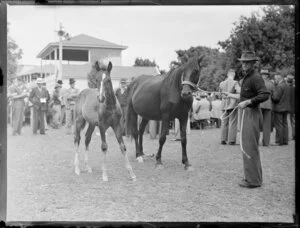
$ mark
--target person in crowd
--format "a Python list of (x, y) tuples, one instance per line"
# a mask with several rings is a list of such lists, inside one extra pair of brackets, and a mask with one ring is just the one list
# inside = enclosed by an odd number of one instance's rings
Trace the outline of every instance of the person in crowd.
[(23, 124), (25, 105), (25, 103), (24, 98), (28, 96), (28, 93), (26, 88), (20, 78), (15, 78), (12, 85), (8, 88), (8, 96), (11, 102), (12, 119), (11, 123), (13, 130), (12, 136), (13, 135), (20, 135)]
[(42, 84), (42, 87), (47, 91), (48, 95), (46, 95), (50, 98), (49, 102), (46, 103), (46, 114), (45, 112), (46, 116), (45, 114), (46, 118), (43, 120), (45, 121), (44, 126), (45, 126), (45, 130), (46, 130), (50, 129), (48, 127), (48, 122), (49, 124), (52, 120), (53, 113), (52, 112), (51, 108), (49, 106), (51, 99), (50, 94), (47, 88), (47, 85), (45, 79), (44, 80)]
[(60, 126), (63, 126), (65, 124), (66, 118), (66, 100), (65, 96), (66, 90), (67, 89), (63, 88), (63, 81), (61, 80), (57, 80), (56, 86), (58, 83), (61, 87), (60, 91), (61, 105), (60, 123)]
[(120, 83), (120, 87), (116, 90), (115, 94), (120, 104), (122, 111), (122, 116), (121, 121), (122, 125), (122, 134), (125, 135), (125, 119), (127, 104), (127, 95), (126, 91), (127, 87), (127, 80), (125, 78), (121, 78)]
[(201, 93), (200, 96), (199, 106), (197, 118), (198, 118), (200, 125), (200, 129), (204, 129), (207, 125), (210, 119), (210, 113), (211, 107), (210, 103), (207, 98), (207, 94), (205, 93)]
[(75, 88), (75, 79), (71, 78), (69, 80), (70, 88), (66, 90), (65, 96), (66, 98), (66, 124), (67, 134), (71, 134), (72, 127), (74, 123), (75, 119), (75, 111), (74, 113), (75, 103), (76, 99), (79, 93), (80, 92), (78, 88)]
[(263, 131), (262, 144), (264, 146), (269, 146), (270, 142), (271, 128), (271, 120), (272, 104), (271, 97), (273, 93), (274, 89), (274, 85), (270, 80), (270, 75), (269, 70), (265, 69), (261, 69), (260, 73), (264, 81), (265, 85), (271, 96), (269, 96), (268, 100), (264, 101), (265, 102), (260, 103), (260, 107), (262, 112), (263, 119), (263, 123), (262, 130)]
[(50, 97), (48, 92), (42, 85), (44, 82), (42, 78), (39, 78), (36, 80), (37, 86), (32, 89), (29, 97), (29, 101), (33, 104), (33, 124), (32, 122), (33, 128), (33, 134), (37, 134), (37, 131), (39, 128), (40, 134), (45, 134), (45, 117), (47, 106), (48, 101), (49, 103)]
[(216, 125), (217, 128), (220, 128), (221, 126), (222, 107), (222, 102), (219, 94), (215, 94), (214, 97), (214, 98), (211, 103), (211, 119), (213, 124)]
[(290, 96), (289, 87), (281, 74), (276, 74), (275, 77), (275, 87), (274, 91), (272, 95), (272, 100), (274, 103), (274, 125), (276, 130), (276, 134), (275, 145), (281, 146), (282, 145), (288, 145), (288, 128), (287, 117), (288, 113), (290, 110), (290, 101), (291, 97)]
[[(241, 85), (240, 102), (237, 107), (242, 110), (240, 131), (241, 137), (241, 149), (243, 153), (244, 179), (239, 184), (240, 187), (249, 188), (261, 187), (263, 181), (262, 174), (262, 169), (259, 150), (259, 145), (260, 127), (262, 119), (261, 111), (259, 107), (259, 104), (267, 100), (270, 94), (268, 91), (262, 78), (256, 70), (255, 64), (258, 59), (253, 51), (245, 51), (239, 60), (242, 66), (242, 74), (240, 80)], [(237, 94), (228, 94), (228, 97), (235, 96)]]
[[(238, 101), (238, 99), (234, 98), (229, 98), (223, 97), (222, 101), (222, 105), (224, 113), (224, 117), (229, 117), (223, 119), (221, 129), (221, 144), (226, 145), (228, 141), (229, 146), (230, 145), (235, 145), (236, 143), (237, 130), (238, 114), (238, 110), (234, 108), (236, 108)], [(240, 93), (240, 87), (238, 83), (238, 81), (234, 80), (235, 76), (235, 72), (234, 69), (229, 69), (226, 80), (220, 83), (219, 87), (221, 92), (225, 95), (228, 93), (231, 93), (236, 94)]]
[(61, 84), (57, 83), (56, 83), (53, 94), (52, 98), (52, 102), (53, 102), (52, 108), (54, 112), (52, 123), (52, 127), (55, 129), (56, 129), (60, 128), (61, 124), (61, 106), (62, 102), (61, 89), (62, 88)]
[(193, 127), (197, 128), (195, 129), (200, 129), (200, 124), (199, 119), (200, 121), (199, 115), (201, 102), (200, 104), (200, 94), (199, 94), (195, 95), (195, 96), (193, 100), (192, 109), (192, 119)]
[(292, 139), (295, 140), (295, 93), (294, 76), (290, 74), (286, 76), (287, 80), (286, 81), (289, 89), (290, 103), (289, 117), (291, 125), (292, 131)]

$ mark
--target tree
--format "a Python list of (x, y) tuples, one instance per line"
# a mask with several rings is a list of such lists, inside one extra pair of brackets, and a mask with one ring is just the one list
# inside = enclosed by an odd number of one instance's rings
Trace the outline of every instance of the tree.
[(202, 68), (200, 73), (199, 84), (199, 88), (206, 90), (217, 90), (220, 82), (223, 81), (226, 76), (226, 72), (227, 68), (226, 69), (227, 58), (226, 54), (221, 52), (217, 49), (201, 46), (191, 47), (186, 50), (176, 50), (177, 56), (177, 61), (172, 61), (170, 64), (170, 69), (175, 68), (179, 65), (184, 64), (190, 57), (205, 55), (205, 57), (201, 63)]
[(12, 80), (13, 77), (16, 76), (17, 71), (18, 67), (18, 62), (22, 57), (23, 53), (22, 49), (20, 49), (14, 40), (10, 37), (9, 32), (9, 25), (8, 23), (7, 30), (7, 78), (8, 80)]
[(286, 6), (268, 6), (263, 8), (264, 15), (261, 17), (254, 13), (249, 17), (241, 17), (239, 21), (237, 22), (228, 39), (224, 41), (220, 41), (219, 44), (226, 52), (228, 57), (228, 65), (232, 67), (237, 67), (239, 64), (237, 60), (241, 55), (243, 50), (251, 50), (256, 52), (256, 54), (260, 59), (260, 67), (267, 68), (272, 71), (282, 72), (284, 74), (290, 73), (294, 74), (295, 42), (295, 38), (294, 34), (295, 28), (295, 11), (293, 6)]
[(148, 59), (136, 58), (135, 61), (134, 66), (147, 66), (145, 67), (153, 66), (157, 66), (157, 65), (154, 60), (152, 61), (151, 61)]

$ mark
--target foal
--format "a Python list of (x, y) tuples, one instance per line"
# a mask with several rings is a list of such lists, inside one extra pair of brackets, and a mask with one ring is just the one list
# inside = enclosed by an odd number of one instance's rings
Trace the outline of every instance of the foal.
[(83, 90), (79, 95), (76, 101), (75, 108), (75, 133), (74, 142), (76, 147), (74, 163), (75, 167), (75, 172), (78, 176), (80, 174), (79, 161), (79, 156), (80, 132), (85, 127), (86, 121), (88, 124), (88, 128), (85, 135), (85, 154), (84, 161), (85, 169), (90, 173), (92, 172), (91, 168), (88, 164), (88, 153), (90, 140), (95, 127), (98, 126), (100, 131), (102, 143), (101, 147), (103, 152), (102, 171), (103, 171), (102, 176), (103, 181), (108, 181), (106, 166), (106, 155), (108, 147), (106, 141), (105, 131), (111, 126), (114, 132), (125, 160), (125, 166), (129, 173), (132, 180), (135, 181), (136, 177), (133, 171), (126, 152), (126, 148), (123, 140), (120, 122), (121, 116), (122, 114), (120, 105), (114, 94), (113, 88), (110, 76), (110, 73), (112, 68), (112, 64), (110, 61), (107, 68), (103, 66), (98, 70), (102, 72), (102, 82), (100, 88), (100, 90), (91, 88)]

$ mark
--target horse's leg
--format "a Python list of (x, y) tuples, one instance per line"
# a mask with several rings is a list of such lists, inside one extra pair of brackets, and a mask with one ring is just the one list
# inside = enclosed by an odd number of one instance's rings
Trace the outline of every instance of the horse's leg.
[(169, 118), (170, 117), (166, 116), (162, 118), (162, 124), (161, 135), (159, 141), (159, 147), (158, 152), (156, 156), (156, 162), (157, 160), (156, 167), (157, 168), (163, 168), (163, 166), (161, 160), (161, 154), (163, 146), (166, 140), (166, 136), (168, 132), (169, 122)]
[(80, 138), (80, 133), (82, 129), (83, 129), (85, 125), (85, 121), (84, 118), (80, 117), (76, 119), (75, 126), (74, 143), (76, 148), (75, 149), (75, 160), (74, 158), (75, 173), (78, 175), (80, 175), (79, 160), (79, 147), (81, 136)]
[(185, 170), (191, 171), (193, 170), (190, 164), (189, 163), (187, 155), (186, 147), (187, 143), (186, 132), (188, 117), (187, 115), (179, 119), (180, 123), (180, 132), (181, 136), (182, 154), (182, 162), (185, 166)]
[(107, 128), (105, 128), (102, 126), (99, 127), (102, 143), (101, 148), (103, 153), (102, 166), (102, 177), (103, 181), (107, 182), (108, 180), (106, 165), (106, 155), (108, 147), (106, 142), (106, 138), (105, 133)]
[[(147, 123), (148, 125), (149, 120), (142, 118), (142, 120), (139, 126), (138, 135), (139, 135), (138, 140), (138, 149), (141, 155), (137, 159), (143, 160), (143, 156), (145, 156), (144, 152), (143, 151), (143, 136)], [(151, 156), (153, 156), (153, 154), (148, 155)]]
[(84, 161), (85, 169), (89, 172), (87, 173), (91, 173), (92, 171), (91, 167), (88, 164), (88, 158), (89, 144), (91, 140), (92, 134), (95, 128), (95, 125), (89, 124), (88, 128), (85, 135), (85, 148)]
[(123, 140), (122, 133), (122, 129), (120, 125), (118, 124), (113, 127), (113, 131), (114, 130), (118, 143), (119, 143), (120, 149), (124, 157), (125, 161), (125, 166), (128, 171), (130, 176), (133, 181), (136, 181), (136, 176), (133, 171), (127, 155), (126, 148), (126, 147)]

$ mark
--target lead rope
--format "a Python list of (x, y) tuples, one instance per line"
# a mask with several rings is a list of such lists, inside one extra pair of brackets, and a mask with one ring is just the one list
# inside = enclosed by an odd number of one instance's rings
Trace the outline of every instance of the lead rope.
[(244, 115), (244, 108), (242, 111), (241, 125), (240, 136), (240, 147), (244, 155), (249, 159), (251, 158), (249, 154), (245, 152), (243, 148), (242, 137), (243, 129)]

